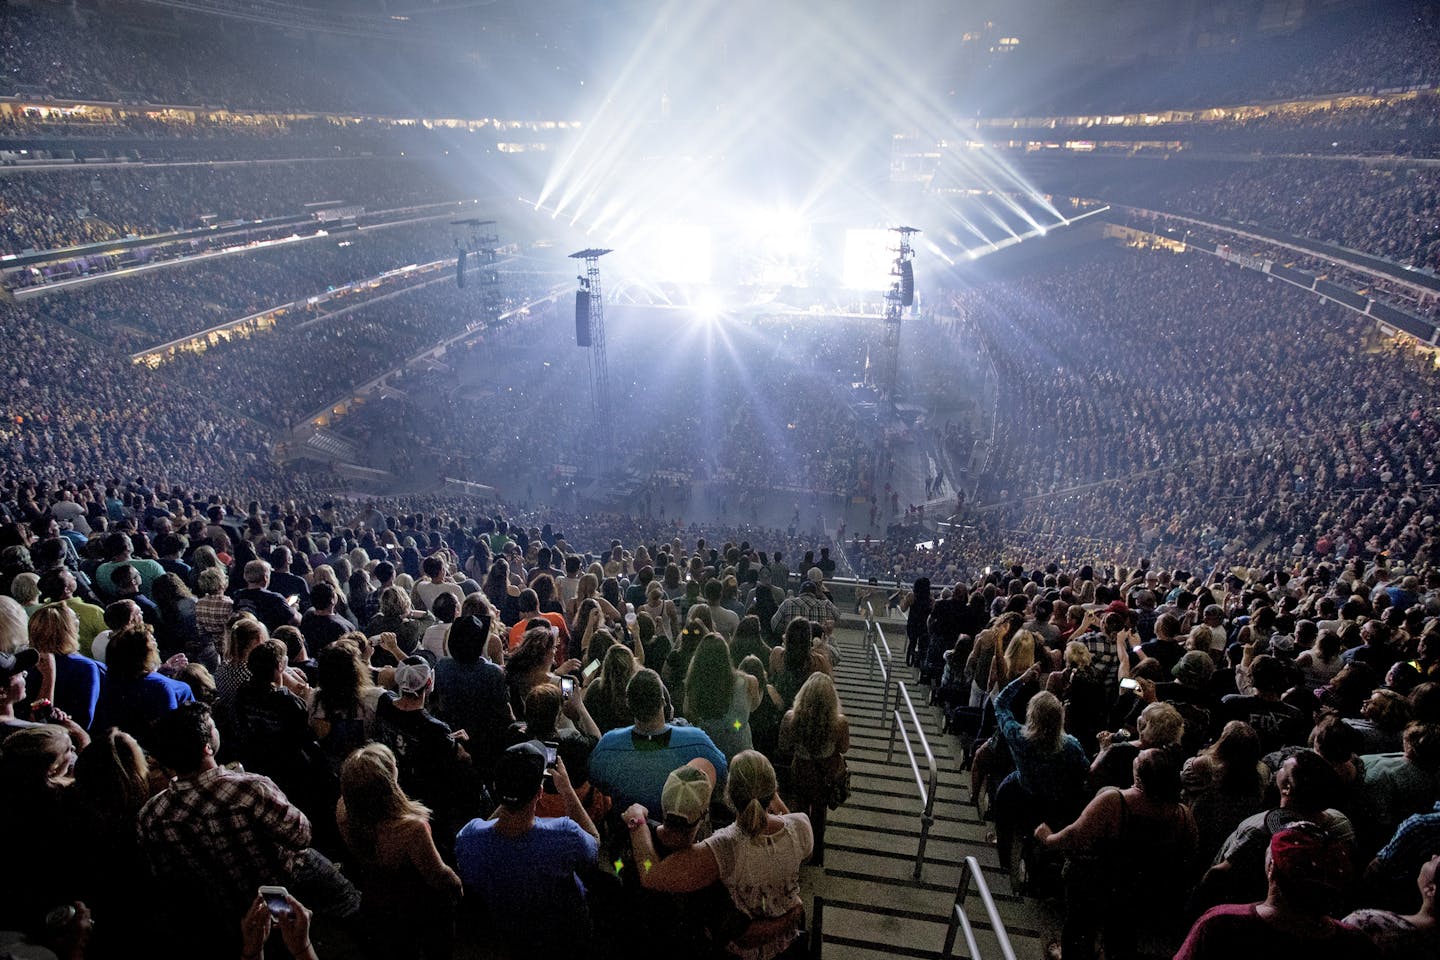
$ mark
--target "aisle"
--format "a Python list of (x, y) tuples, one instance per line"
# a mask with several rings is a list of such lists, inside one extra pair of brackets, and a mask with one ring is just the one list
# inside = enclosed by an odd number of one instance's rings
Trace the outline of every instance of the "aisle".
[[(851, 800), (830, 816), (824, 866), (805, 868), (807, 895), (824, 897), (822, 957), (864, 960), (889, 956), (939, 958), (964, 857), (975, 855), (991, 888), (1017, 958), (1040, 957), (1043, 946), (1041, 921), (1032, 903), (1011, 895), (1007, 875), (999, 867), (993, 845), (984, 841), (990, 826), (981, 821), (969, 800), (968, 773), (960, 770), (959, 746), (953, 734), (942, 734), (940, 711), (925, 705), (925, 690), (913, 681), (906, 684), (937, 762), (938, 776), (934, 817), (920, 880), (911, 879), (921, 828), (921, 801), (907, 754), (898, 740), (890, 763), (885, 758), (892, 716), (881, 716), (882, 685), (877, 671), (867, 670), (863, 632), (852, 629), (837, 632), (843, 660), (836, 672), (837, 687), (850, 724), (852, 744), (848, 759), (853, 781)], [(983, 959), (1001, 956), (979, 901), (972, 891), (970, 909)], [(918, 742), (914, 747), (924, 775), (928, 772)], [(895, 669), (902, 679), (914, 678), (902, 663)], [(958, 939), (954, 955), (965, 956), (965, 941)]]

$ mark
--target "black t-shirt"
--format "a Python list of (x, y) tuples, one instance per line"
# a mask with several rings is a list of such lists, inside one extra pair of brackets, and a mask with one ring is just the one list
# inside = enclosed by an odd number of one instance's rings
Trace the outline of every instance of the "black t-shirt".
[(1186, 651), (1181, 645), (1172, 641), (1164, 641), (1156, 639), (1147, 642), (1140, 645), (1139, 649), (1143, 656), (1156, 659), (1163, 665), (1168, 673), (1183, 656)]
[(430, 806), (439, 806), (447, 797), (447, 780), (457, 767), (457, 751), (450, 727), (424, 710), (401, 710), (396, 704), (396, 695), (387, 692), (380, 697), (376, 713), (376, 739), (390, 747), (396, 757), (401, 786), (408, 795)]
[(272, 632), (280, 626), (295, 623), (295, 613), (282, 596), (270, 590), (258, 588), (248, 588), (238, 591), (234, 596), (235, 612), (250, 611)]
[(1260, 737), (1263, 752), (1271, 752), (1287, 745), (1301, 744), (1305, 741), (1307, 732), (1303, 716), (1298, 709), (1279, 701), (1268, 701), (1256, 696), (1242, 696), (1238, 694), (1224, 697), (1221, 702), (1219, 724), (1233, 720), (1241, 720), (1248, 723)]
[(312, 609), (304, 614), (301, 620), (300, 629), (305, 639), (307, 649), (313, 657), (326, 647), (354, 628), (349, 622), (334, 614), (319, 614)]

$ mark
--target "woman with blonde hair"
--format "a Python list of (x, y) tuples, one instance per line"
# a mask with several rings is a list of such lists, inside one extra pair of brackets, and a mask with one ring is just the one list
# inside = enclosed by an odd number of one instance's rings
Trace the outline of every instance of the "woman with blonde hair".
[(413, 956), (418, 939), (420, 954), (427, 958), (449, 958), (454, 941), (454, 908), (463, 887), (459, 876), (443, 861), (431, 834), (429, 809), (407, 796), (399, 785), (396, 759), (389, 747), (373, 742), (353, 752), (340, 767), (340, 797), (335, 811), (341, 835), (354, 860), (346, 863), (361, 892), (362, 902), (360, 913), (372, 942), (384, 956)]
[(73, 609), (62, 601), (40, 606), (31, 617), (28, 626), (29, 642), (40, 655), (39, 670), (42, 679), (40, 697), (52, 700), (55, 706), (87, 730), (91, 728), (106, 672), (105, 666), (79, 653), (79, 619)]
[(725, 945), (729, 955), (746, 960), (769, 960), (785, 952), (800, 936), (804, 913), (799, 881), (799, 869), (812, 853), (813, 839), (810, 821), (804, 813), (791, 813), (779, 799), (775, 772), (769, 760), (754, 750), (738, 753), (729, 766), (725, 789), (726, 802), (736, 814), (736, 820), (696, 845), (659, 859), (646, 819), (648, 812), (642, 805), (632, 805), (623, 816), (637, 860), (655, 865), (640, 875), (644, 888), (671, 893), (692, 893), (720, 880), (729, 892), (734, 906), (752, 921), (741, 937)]
[[(1088, 760), (1080, 741), (1065, 732), (1063, 704), (1054, 694), (1036, 689), (1043, 669), (1035, 663), (1006, 685), (994, 701), (998, 736), (1007, 747), (1015, 768), (1001, 781), (995, 791), (996, 839), (1001, 867), (1012, 868), (1012, 842), (1017, 835), (1023, 839), (1042, 821), (1061, 826), (1070, 823), (1085, 803)], [(1016, 715), (1021, 695), (1029, 694), (1022, 724)]]
[[(200, 595), (195, 608), (196, 625), (203, 644), (207, 644), (217, 651), (224, 650), (228, 625), (234, 612), (234, 600), (225, 594), (228, 588), (228, 574), (223, 566), (218, 564), (198, 572), (195, 584)], [(211, 667), (212, 672), (218, 671), (219, 663)]]
[(789, 795), (795, 808), (809, 816), (814, 838), (814, 863), (823, 863), (824, 838), (828, 808), (840, 797), (838, 793), (848, 776), (844, 755), (850, 747), (849, 723), (843, 713), (834, 683), (828, 675), (818, 672), (811, 675), (797, 693), (794, 706), (782, 719), (779, 731), (779, 755), (791, 755)]
[(23, 608), (11, 597), (0, 595), (0, 653), (14, 653), (28, 644), (27, 616)]
[(248, 612), (233, 616), (227, 626), (222, 660), (215, 674), (217, 703), (227, 708), (236, 693), (249, 679), (249, 671), (246, 665), (250, 651), (270, 637), (265, 625)]
[(1037, 652), (1043, 645), (1039, 636), (1034, 632), (1022, 629), (1012, 635), (1002, 654), (992, 659), (990, 683), (990, 694), (995, 694), (1028, 670), (1036, 663)]
[(672, 640), (678, 638), (681, 627), (679, 613), (675, 603), (667, 597), (664, 588), (660, 582), (652, 580), (646, 589), (646, 602), (640, 609), (652, 616), (658, 631)]

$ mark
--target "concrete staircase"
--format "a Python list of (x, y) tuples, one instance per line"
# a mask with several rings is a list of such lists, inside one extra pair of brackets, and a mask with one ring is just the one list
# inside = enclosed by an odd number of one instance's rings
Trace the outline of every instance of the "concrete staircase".
[[(921, 831), (922, 802), (910, 760), (897, 735), (891, 760), (885, 759), (894, 717), (881, 711), (884, 686), (862, 630), (851, 627), (836, 632), (843, 659), (836, 672), (837, 687), (851, 730), (852, 746), (847, 758), (852, 780), (850, 801), (830, 815), (823, 866), (803, 868), (813, 927), (815, 898), (822, 900), (820, 957), (826, 960), (877, 960), (882, 957), (941, 958), (965, 858), (977, 858), (1016, 958), (1039, 958), (1053, 924), (1045, 910), (1011, 893), (1008, 875), (1000, 869), (993, 845), (984, 839), (992, 827), (980, 820), (969, 796), (969, 774), (960, 770), (961, 747), (954, 734), (942, 734), (943, 714), (927, 704), (928, 692), (903, 663), (903, 624), (888, 628), (894, 658), (891, 677), (905, 683), (938, 768), (932, 824), (919, 880), (912, 878)], [(967, 902), (981, 959), (1005, 957), (979, 898), (972, 892)], [(912, 745), (924, 779), (929, 777), (923, 749), (912, 733)], [(953, 957), (970, 956), (964, 935), (957, 935)]]

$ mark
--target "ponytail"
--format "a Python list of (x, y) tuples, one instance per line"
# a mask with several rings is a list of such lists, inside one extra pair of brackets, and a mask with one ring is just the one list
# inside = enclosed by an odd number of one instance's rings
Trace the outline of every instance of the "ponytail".
[(737, 822), (741, 830), (748, 836), (757, 838), (764, 830), (768, 821), (768, 815), (764, 806), (759, 799), (751, 799), (745, 808), (739, 814)]
[(731, 760), (726, 783), (726, 798), (731, 809), (735, 811), (739, 828), (749, 837), (758, 838), (763, 834), (768, 822), (767, 808), (777, 789), (775, 772), (769, 760), (757, 751), (747, 750), (739, 753)]

